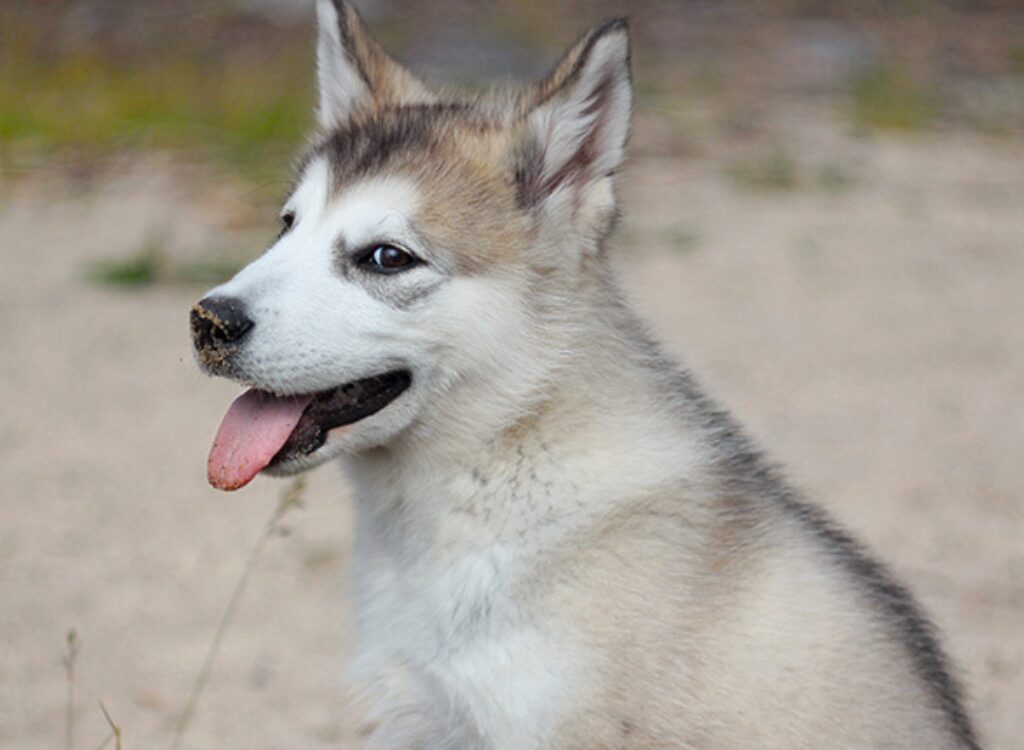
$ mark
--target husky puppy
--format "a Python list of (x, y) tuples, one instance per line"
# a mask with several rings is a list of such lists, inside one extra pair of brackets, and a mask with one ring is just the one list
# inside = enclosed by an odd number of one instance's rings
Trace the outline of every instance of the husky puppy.
[(692, 378), (663, 356), (624, 302), (611, 275), (607, 240), (617, 217), (615, 184), (630, 128), (633, 101), (627, 24), (615, 19), (588, 32), (540, 83), (466, 98), (426, 86), (386, 55), (345, 0), (318, 1), (319, 134), (298, 168), (294, 189), (281, 210), (282, 232), (266, 253), (194, 306), (190, 325), (201, 368), (252, 387), (229, 408), (209, 456), (209, 479), (218, 489), (238, 489), (260, 472), (287, 476), (337, 458), (351, 477), (357, 510), (354, 569), (358, 640), (355, 670), (373, 708), (362, 732), (367, 747), (494, 750), (706, 748), (776, 750), (843, 748), (978, 748), (932, 627), (903, 588), (827, 517), (792, 491), (728, 416), (699, 391)]

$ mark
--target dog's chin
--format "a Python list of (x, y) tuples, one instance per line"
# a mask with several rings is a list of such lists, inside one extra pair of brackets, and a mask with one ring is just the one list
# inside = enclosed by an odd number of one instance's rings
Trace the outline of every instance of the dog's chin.
[(344, 446), (332, 441), (328, 441), (320, 448), (309, 454), (284, 457), (275, 457), (271, 464), (262, 470), (263, 474), (280, 478), (293, 476), (313, 469), (346, 452)]

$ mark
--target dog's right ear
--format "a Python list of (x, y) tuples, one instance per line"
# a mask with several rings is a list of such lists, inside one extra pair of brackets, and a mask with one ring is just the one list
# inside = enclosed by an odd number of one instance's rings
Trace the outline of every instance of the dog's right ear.
[(317, 60), (319, 103), (317, 115), (319, 125), (325, 129), (341, 126), (358, 111), (371, 111), (382, 106), (431, 101), (434, 97), (422, 83), (385, 53), (371, 36), (355, 8), (345, 0), (317, 0), (318, 31)]

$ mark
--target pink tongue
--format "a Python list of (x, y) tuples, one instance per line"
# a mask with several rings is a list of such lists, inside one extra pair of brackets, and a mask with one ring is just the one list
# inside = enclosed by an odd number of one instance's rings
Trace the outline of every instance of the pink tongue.
[(248, 391), (233, 402), (223, 420), (214, 441), (208, 460), (208, 481), (216, 488), (227, 491), (239, 489), (249, 483), (259, 471), (266, 467), (285, 443), (299, 421), (304, 410), (311, 400), (311, 395), (283, 398), (253, 389)]

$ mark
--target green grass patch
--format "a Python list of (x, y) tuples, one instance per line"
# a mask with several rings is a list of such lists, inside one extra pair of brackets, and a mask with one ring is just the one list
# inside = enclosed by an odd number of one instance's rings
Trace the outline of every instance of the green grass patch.
[(824, 191), (835, 196), (849, 191), (853, 186), (854, 179), (849, 172), (840, 164), (836, 162), (828, 162), (822, 166), (818, 174), (818, 184)]
[(313, 84), (308, 49), (286, 52), (271, 60), (227, 55), (210, 59), (186, 50), (175, 56), (135, 63), (117, 62), (85, 51), (49, 59), (32, 52), (28, 41), (6, 33), (0, 39), (0, 166), (15, 166), (23, 160), (69, 151), (99, 156), (121, 150), (147, 148), (201, 151), (220, 159), (242, 175), (258, 180), (280, 175), (311, 123)]
[(873, 129), (911, 131), (927, 128), (938, 114), (937, 104), (933, 95), (917, 82), (906, 72), (896, 67), (883, 65), (866, 70), (853, 77), (850, 84), (850, 112), (853, 123), (859, 129)]
[(752, 188), (766, 190), (791, 190), (798, 186), (798, 166), (794, 158), (785, 149), (777, 148), (761, 156), (736, 163), (727, 169), (727, 173), (740, 185)]
[(1024, 73), (1024, 42), (1011, 45), (1008, 51), (1008, 57), (1011, 69), (1017, 73)]
[(198, 258), (176, 261), (167, 254), (159, 237), (153, 237), (145, 242), (136, 252), (121, 258), (100, 260), (87, 267), (87, 278), (100, 286), (127, 289), (138, 289), (161, 285), (211, 286), (227, 281), (244, 265), (244, 261), (221, 254), (210, 253)]
[(142, 287), (154, 284), (163, 274), (164, 258), (159, 252), (147, 247), (137, 253), (126, 258), (98, 261), (90, 269), (89, 275), (90, 279), (102, 285), (114, 287)]
[(660, 230), (657, 234), (656, 239), (669, 250), (680, 255), (686, 255), (695, 251), (700, 244), (700, 236), (694, 228), (681, 224), (674, 224)]

